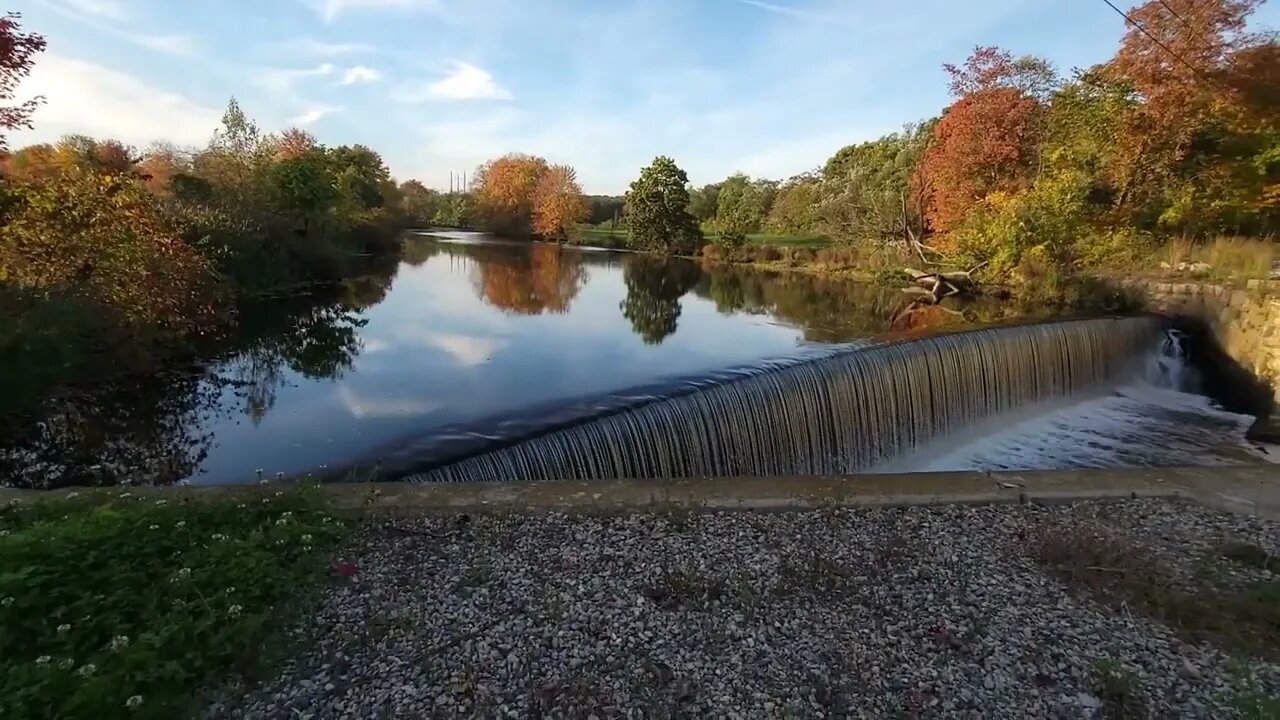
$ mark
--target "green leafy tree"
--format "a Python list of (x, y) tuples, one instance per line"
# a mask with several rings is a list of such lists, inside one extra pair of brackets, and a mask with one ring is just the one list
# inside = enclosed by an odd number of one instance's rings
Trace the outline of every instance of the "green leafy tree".
[(715, 218), (718, 209), (719, 195), (722, 183), (712, 183), (691, 191), (689, 211), (700, 224), (709, 223)]
[(696, 264), (683, 260), (666, 260), (638, 255), (626, 259), (623, 269), (627, 295), (620, 307), (625, 318), (631, 322), (634, 331), (641, 337), (645, 344), (654, 345), (660, 344), (678, 329), (678, 322), (681, 311), (680, 298), (698, 284), (702, 273)]
[(763, 225), (771, 232), (792, 235), (820, 234), (824, 231), (819, 224), (819, 210), (822, 186), (818, 178), (808, 175), (802, 175), (791, 179), (780, 188)]
[(697, 250), (702, 239), (695, 218), (688, 212), (689, 202), (688, 177), (669, 157), (658, 156), (630, 186), (625, 198), (628, 221), (628, 244), (636, 249), (682, 254), (688, 254)]
[(740, 172), (730, 177), (723, 182), (719, 191), (714, 225), (719, 234), (720, 242), (727, 245), (736, 246), (743, 244), (747, 234), (758, 231), (766, 213), (765, 203), (766, 199), (762, 187)]
[(325, 220), (338, 200), (339, 192), (323, 151), (312, 149), (300, 155), (279, 162), (273, 167), (274, 181), (281, 208), (301, 227), (303, 235), (310, 239), (318, 238), (322, 233)]

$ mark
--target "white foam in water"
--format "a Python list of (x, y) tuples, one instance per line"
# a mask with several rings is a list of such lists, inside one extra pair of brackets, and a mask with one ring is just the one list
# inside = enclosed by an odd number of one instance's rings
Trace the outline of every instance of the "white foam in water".
[(1183, 359), (1183, 337), (1174, 330), (1162, 341), (1160, 349), (1149, 360), (1144, 377), (1106, 393), (1014, 422), (975, 440), (935, 444), (921, 449), (876, 471), (1019, 470), (1172, 466), (1183, 465), (1227, 465), (1280, 459), (1273, 450), (1248, 442), (1244, 435), (1255, 418), (1225, 411), (1208, 397), (1197, 394), (1201, 383), (1195, 371)]

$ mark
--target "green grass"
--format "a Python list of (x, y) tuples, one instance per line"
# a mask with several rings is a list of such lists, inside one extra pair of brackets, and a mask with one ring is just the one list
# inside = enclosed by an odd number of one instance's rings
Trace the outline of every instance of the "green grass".
[(187, 715), (199, 691), (229, 674), (250, 672), (260, 665), (264, 647), (281, 646), (279, 630), (284, 611), (309, 597), (326, 576), (330, 552), (346, 533), (343, 523), (326, 510), (314, 489), (262, 490), (213, 499), (93, 490), (81, 498), (7, 506), (0, 510), (0, 718), (166, 718)]
[(1202, 273), (1212, 279), (1238, 279), (1267, 278), (1276, 262), (1280, 260), (1280, 243), (1267, 239), (1256, 239), (1222, 236), (1209, 241), (1174, 240), (1161, 247), (1157, 253), (1156, 261), (1165, 263), (1175, 268), (1184, 263), (1191, 265), (1202, 263), (1208, 266)]
[[(829, 244), (825, 238), (814, 236), (798, 236), (764, 233), (747, 234), (747, 244), (789, 247), (820, 248), (825, 247)], [(598, 245), (609, 247), (621, 246), (626, 241), (627, 233), (626, 228), (607, 228), (580, 226), (577, 231), (579, 244)], [(714, 242), (719, 235), (707, 232), (703, 237), (709, 242)]]

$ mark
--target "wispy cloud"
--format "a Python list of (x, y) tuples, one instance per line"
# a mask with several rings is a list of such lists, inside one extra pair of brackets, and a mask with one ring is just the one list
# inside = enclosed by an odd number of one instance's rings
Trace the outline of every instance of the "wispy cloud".
[(412, 417), (427, 414), (441, 407), (443, 403), (434, 400), (409, 398), (398, 395), (393, 397), (365, 397), (358, 394), (344, 383), (338, 387), (337, 394), (340, 400), (353, 417), (359, 419), (385, 417)]
[(406, 11), (436, 11), (440, 9), (439, 0), (308, 0), (309, 3), (325, 22), (332, 22), (339, 16), (350, 11), (366, 11), (383, 10)]
[(62, 7), (72, 12), (87, 16), (120, 22), (128, 20), (129, 16), (123, 3), (118, 0), (55, 0), (54, 7)]
[(151, 35), (128, 33), (126, 38), (139, 45), (158, 52), (173, 55), (194, 55), (198, 49), (198, 41), (190, 35)]
[(251, 80), (257, 87), (271, 91), (282, 91), (287, 90), (300, 80), (311, 78), (330, 76), (337, 71), (337, 67), (330, 63), (324, 63), (312, 68), (269, 68), (261, 69)]
[(361, 65), (357, 65), (346, 69), (343, 74), (340, 84), (346, 86), (361, 83), (375, 82), (382, 78), (381, 72), (376, 69)]
[(333, 58), (359, 54), (369, 54), (377, 52), (377, 48), (369, 44), (354, 42), (330, 42), (309, 38), (296, 38), (277, 43), (273, 46), (281, 53), (288, 55), (300, 55), (321, 58)]
[(310, 109), (298, 116), (289, 119), (289, 123), (296, 126), (303, 127), (314, 124), (326, 116), (337, 113), (342, 112), (344, 108), (335, 106), (318, 106)]
[(422, 83), (403, 86), (394, 94), (395, 99), (409, 103), (432, 101), (488, 100), (512, 100), (513, 96), (510, 91), (498, 84), (493, 76), (487, 70), (463, 61), (454, 61), (447, 72), (440, 78)]
[(157, 140), (166, 140), (187, 146), (205, 143), (219, 123), (220, 111), (200, 105), (184, 96), (164, 91), (134, 76), (91, 63), (69, 58), (53, 53), (45, 53), (19, 89), (24, 96), (43, 95), (47, 101), (36, 114), (36, 130), (16, 133), (25, 143), (53, 139), (65, 133), (83, 133), (102, 138), (115, 138), (131, 144), (143, 146)]

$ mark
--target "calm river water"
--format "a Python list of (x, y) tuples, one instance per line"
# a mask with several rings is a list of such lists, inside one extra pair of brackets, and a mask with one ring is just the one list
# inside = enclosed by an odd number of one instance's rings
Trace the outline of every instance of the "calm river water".
[[(322, 320), (301, 334), (292, 326), (213, 368), (217, 378), (229, 381), (198, 425), (208, 438), (193, 481), (219, 483), (252, 481), (257, 472), (295, 474), (362, 461), (373, 463), (380, 453), (447, 429), (485, 427), (510, 417), (618, 391), (811, 352), (816, 347), (887, 333), (902, 300), (898, 291), (795, 274), (764, 273), (738, 268), (705, 270), (686, 260), (666, 260), (611, 251), (500, 241), (475, 233), (442, 231), (438, 236), (413, 237), (379, 300), (318, 309)], [(941, 321), (951, 324), (964, 321), (948, 313)]]

